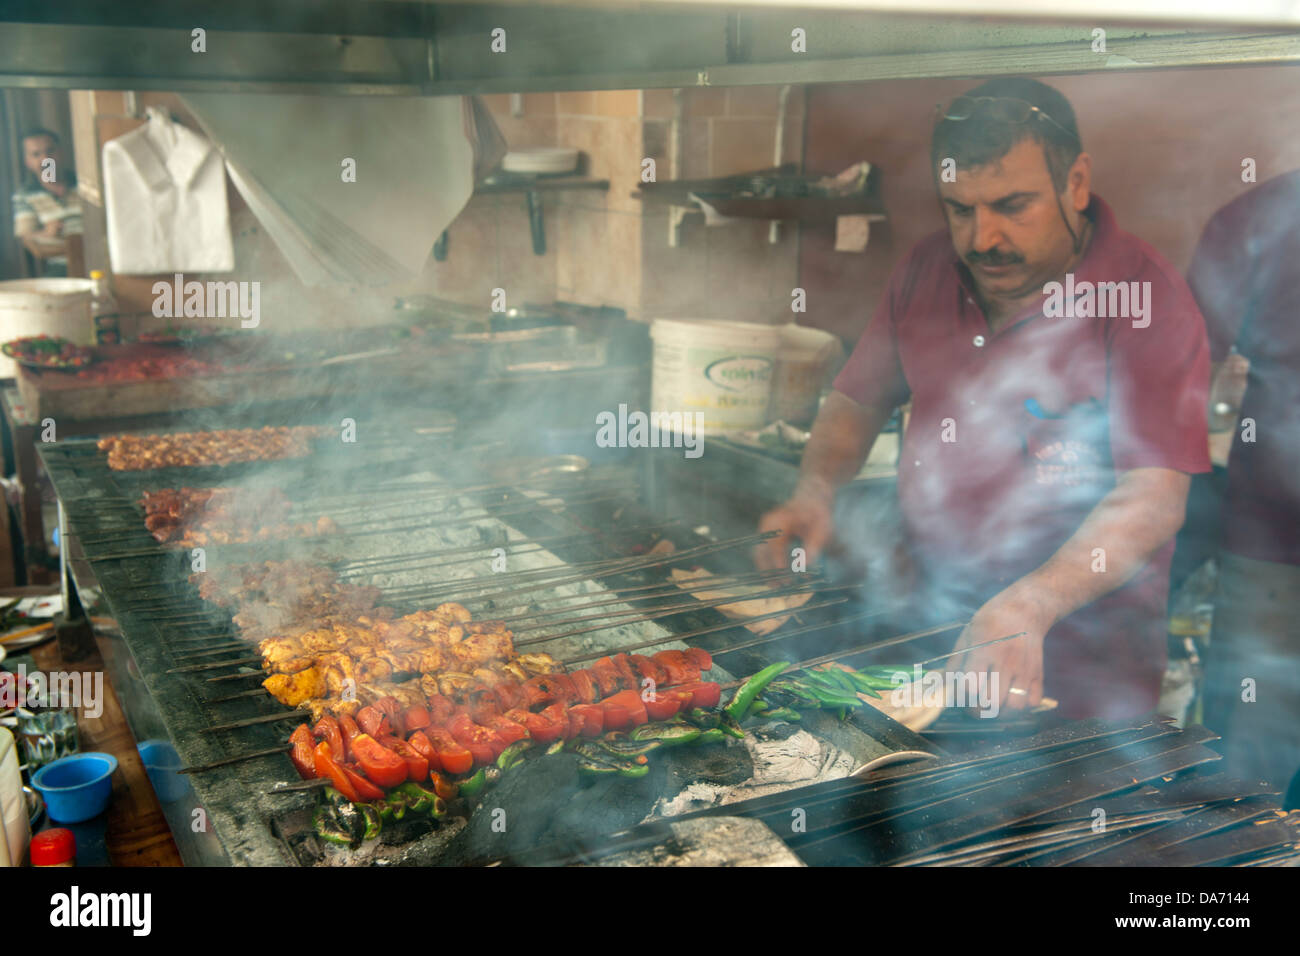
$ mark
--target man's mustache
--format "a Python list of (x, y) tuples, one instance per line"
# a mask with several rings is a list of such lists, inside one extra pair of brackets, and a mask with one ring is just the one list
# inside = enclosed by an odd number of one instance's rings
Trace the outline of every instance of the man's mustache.
[(1017, 264), (1023, 261), (1021, 257), (1014, 253), (1004, 253), (993, 250), (985, 252), (973, 251), (967, 254), (966, 261), (971, 265), (1003, 266)]

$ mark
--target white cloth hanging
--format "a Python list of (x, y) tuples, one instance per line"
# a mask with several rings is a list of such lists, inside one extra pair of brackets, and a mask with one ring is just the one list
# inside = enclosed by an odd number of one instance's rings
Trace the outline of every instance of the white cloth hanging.
[(105, 143), (102, 154), (108, 242), (112, 270), (120, 275), (186, 272), (228, 272), (234, 268), (224, 163), (220, 154), (208, 140), (177, 123), (157, 108), (148, 108), (146, 125)]

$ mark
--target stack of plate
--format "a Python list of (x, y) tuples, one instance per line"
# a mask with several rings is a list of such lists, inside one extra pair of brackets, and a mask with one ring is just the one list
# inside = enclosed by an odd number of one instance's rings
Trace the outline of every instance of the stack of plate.
[(509, 151), (502, 160), (503, 171), (520, 174), (559, 174), (571, 172), (577, 167), (578, 153), (577, 148), (553, 147), (535, 147)]

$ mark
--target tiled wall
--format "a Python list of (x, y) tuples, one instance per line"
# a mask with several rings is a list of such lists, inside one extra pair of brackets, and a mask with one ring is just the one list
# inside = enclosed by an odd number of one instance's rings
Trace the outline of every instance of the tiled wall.
[[(484, 97), (511, 147), (556, 144), (576, 147), (584, 154), (586, 175), (611, 180), (608, 192), (576, 191), (545, 194), (548, 255), (536, 258), (530, 251), (522, 196), (476, 197), (450, 228), (448, 261), (430, 265), (426, 273), (440, 295), (466, 302), (485, 302), (493, 287), (507, 288), (507, 302), (563, 300), (624, 308), (633, 318), (710, 317), (777, 323), (791, 320), (790, 296), (797, 279), (797, 230), (784, 226), (775, 245), (768, 242), (768, 223), (754, 220), (706, 228), (696, 215), (682, 228), (678, 247), (669, 247), (668, 208), (632, 198), (640, 183), (643, 158), (655, 159), (657, 179), (671, 179), (670, 128), (674, 110), (673, 90), (589, 91), (525, 95), (522, 117), (512, 116), (509, 95)], [(694, 89), (683, 91), (683, 165), (678, 178), (706, 178), (773, 166), (780, 87)], [(788, 97), (783, 160), (800, 162), (803, 144), (804, 90), (794, 87)]]

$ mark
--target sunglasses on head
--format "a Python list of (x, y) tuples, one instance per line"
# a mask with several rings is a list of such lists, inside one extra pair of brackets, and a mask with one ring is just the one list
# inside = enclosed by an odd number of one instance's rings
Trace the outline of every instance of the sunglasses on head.
[(941, 105), (936, 107), (936, 124), (942, 121), (962, 121), (972, 118), (977, 112), (998, 121), (1019, 125), (1026, 124), (1036, 117), (1046, 120), (1078, 142), (1077, 134), (1067, 129), (1040, 108), (1024, 100), (1006, 97), (980, 97), (958, 96), (952, 100), (945, 111)]

